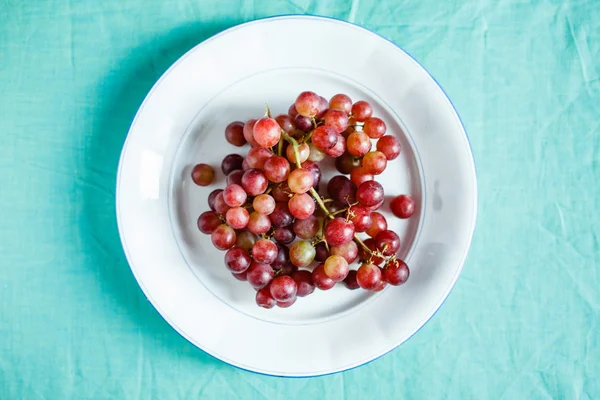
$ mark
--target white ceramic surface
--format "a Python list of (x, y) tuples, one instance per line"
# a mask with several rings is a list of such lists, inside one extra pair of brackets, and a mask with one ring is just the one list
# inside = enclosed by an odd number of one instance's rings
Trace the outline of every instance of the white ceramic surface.
[[(289, 16), (260, 20), (234, 27), (196, 46), (177, 61), (160, 79), (145, 99), (130, 129), (121, 158), (117, 183), (117, 214), (122, 243), (134, 275), (151, 303), (179, 333), (208, 353), (238, 367), (266, 374), (285, 376), (313, 376), (345, 370), (367, 362), (391, 350), (415, 333), (439, 308), (456, 281), (468, 251), (475, 223), (477, 200), (475, 168), (467, 138), (457, 114), (439, 86), (418, 63), (392, 43), (360, 27), (340, 21), (316, 17)], [(386, 121), (389, 133), (396, 135), (402, 144), (402, 153), (379, 178), (388, 198), (404, 192), (413, 195), (420, 207), (410, 220), (395, 219), (384, 206), (390, 227), (402, 236), (401, 254), (412, 269), (409, 281), (401, 287), (391, 287), (378, 294), (347, 290), (342, 286), (299, 299), (291, 308), (266, 310), (255, 306), (253, 289), (245, 282), (236, 281), (223, 266), (223, 254), (196, 227), (197, 216), (208, 209), (206, 198), (215, 187), (223, 187), (225, 179), (219, 168), (222, 157), (233, 152), (245, 155), (249, 147), (237, 148), (225, 142), (223, 130), (230, 121), (261, 117), (267, 102), (275, 114), (285, 112), (299, 92), (312, 89), (327, 98), (338, 92), (371, 102), (377, 115)], [(189, 178), (191, 167), (200, 161), (214, 165), (217, 176), (214, 184), (204, 189), (193, 184)], [(298, 51), (288, 44), (300, 36), (308, 43), (319, 43), (323, 37), (344, 37), (335, 46), (313, 47), (311, 57), (297, 59)], [(360, 57), (347, 58), (360, 47)], [(334, 172), (328, 168), (323, 182)]]

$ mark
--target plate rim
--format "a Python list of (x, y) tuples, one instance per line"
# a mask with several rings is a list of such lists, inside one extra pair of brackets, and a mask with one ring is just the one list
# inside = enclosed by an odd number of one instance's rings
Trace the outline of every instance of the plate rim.
[[(456, 108), (444, 89), (428, 70), (409, 53), (397, 44), (376, 32), (355, 23), (332, 17), (296, 14), (283, 14), (256, 19), (230, 27), (198, 43), (184, 53), (165, 71), (161, 75), (153, 85), (138, 108), (129, 128), (120, 154), (116, 179), (115, 203), (118, 229), (122, 247), (129, 266), (139, 286), (146, 297), (161, 316), (174, 330), (195, 346), (210, 356), (242, 370), (262, 375), (292, 378), (306, 378), (330, 375), (351, 370), (368, 364), (382, 357), (396, 349), (422, 329), (437, 313), (443, 305), (456, 285), (458, 278), (461, 274), (472, 244), (472, 241), (476, 227), (478, 211), (478, 184), (476, 164), (470, 140), (462, 120)], [(373, 34), (391, 44), (396, 50), (401, 52), (430, 78), (438, 89), (442, 92), (444, 101), (449, 107), (453, 116), (457, 121), (461, 129), (468, 153), (471, 161), (470, 165), (473, 179), (473, 217), (469, 224), (469, 237), (455, 274), (450, 281), (447, 289), (443, 294), (431, 315), (408, 336), (383, 353), (370, 357), (365, 361), (360, 361), (349, 367), (344, 367), (321, 373), (305, 374), (282, 374), (245, 368), (227, 357), (217, 355), (201, 346), (163, 312), (139, 278), (131, 262), (131, 256), (125, 243), (119, 203), (122, 172), (125, 156), (132, 132), (141, 113), (154, 92), (171, 72), (189, 56), (199, 48), (231, 32), (259, 23), (274, 20), (295, 20), (313, 20), (337, 23), (359, 29), (368, 34)]]

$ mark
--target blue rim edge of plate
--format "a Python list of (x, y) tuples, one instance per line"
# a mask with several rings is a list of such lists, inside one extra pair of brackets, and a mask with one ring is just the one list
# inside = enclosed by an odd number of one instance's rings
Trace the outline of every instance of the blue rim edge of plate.
[[(314, 375), (279, 375), (256, 371), (242, 367), (217, 356), (209, 352), (197, 344), (180, 328), (164, 315), (149, 295), (146, 289), (138, 279), (132, 267), (131, 270), (144, 294), (159, 313), (174, 329), (178, 333), (195, 346), (212, 357), (238, 369), (263, 376), (297, 379), (302, 379), (326, 376), (349, 371), (369, 364), (381, 358), (396, 349), (415, 335), (434, 317), (445, 302), (454, 288), (463, 268), (471, 246), (476, 226), (478, 210), (477, 171), (471, 143), (461, 118), (447, 93), (435, 78), (431, 75), (427, 69), (410, 54), (395, 43), (378, 33), (357, 24), (333, 17), (314, 15), (292, 14), (282, 14), (257, 19), (236, 25), (216, 34), (194, 46), (185, 53), (166, 70), (155, 83), (144, 99), (133, 119), (120, 156), (117, 174), (115, 196), (117, 221), (119, 233), (121, 236), (121, 225), (118, 200), (119, 185), (123, 158), (126, 152), (129, 135), (142, 109), (145, 102), (168, 74), (193, 51), (206, 42), (213, 40), (231, 31), (236, 30), (254, 23), (278, 19), (311, 19), (333, 21), (353, 26), (373, 34), (391, 44), (405, 54), (423, 70), (435, 83), (451, 106), (461, 126), (466, 139), (473, 164), (473, 171), (475, 175), (474, 210), (471, 234), (469, 238), (467, 248), (462, 258), (459, 269), (453, 278), (452, 283), (441, 302), (430, 316), (416, 330), (400, 343), (389, 350), (369, 360), (345, 369)], [(126, 257), (129, 263), (128, 252), (121, 239)]]

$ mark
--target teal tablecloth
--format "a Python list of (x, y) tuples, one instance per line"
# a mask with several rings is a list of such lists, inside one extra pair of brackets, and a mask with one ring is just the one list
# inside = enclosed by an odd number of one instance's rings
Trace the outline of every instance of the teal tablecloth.
[[(144, 399), (225, 398), (258, 399), (361, 398), (600, 399), (600, 24), (599, 1), (438, 1), (291, 1), (249, 0), (90, 1), (66, 0), (26, 1), (0, 0), (0, 399)], [(153, 83), (169, 65), (195, 44), (224, 29), (256, 18), (285, 13), (306, 13), (331, 16), (360, 24), (396, 42), (421, 62), (444, 87), (462, 117), (473, 147), (479, 178), (480, 211), (474, 240), (463, 274), (443, 307), (421, 331), (399, 348), (367, 366), (331, 376), (309, 379), (285, 379), (261, 376), (230, 367), (192, 346), (165, 323), (141, 293), (125, 261), (117, 232), (114, 203), (116, 171), (120, 150), (134, 113)]]

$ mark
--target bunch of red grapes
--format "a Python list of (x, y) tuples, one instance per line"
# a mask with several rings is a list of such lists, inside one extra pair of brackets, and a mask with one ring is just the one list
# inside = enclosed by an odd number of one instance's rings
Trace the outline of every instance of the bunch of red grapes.
[[(388, 162), (397, 158), (402, 148), (394, 136), (385, 135), (387, 128), (383, 120), (373, 116), (372, 106), (366, 101), (353, 102), (347, 95), (337, 94), (329, 101), (313, 92), (301, 92), (286, 114), (271, 118), (269, 108), (263, 118), (229, 124), (225, 131), (227, 142), (239, 147), (248, 143), (252, 146), (245, 158), (233, 153), (224, 158), (221, 165), (227, 184), (226, 188), (213, 190), (208, 197), (209, 210), (198, 217), (198, 226), (201, 232), (209, 234), (215, 247), (225, 251), (225, 265), (237, 279), (247, 281), (256, 289), (256, 303), (263, 308), (290, 307), (297, 299), (312, 294), (316, 288), (327, 291), (340, 281), (349, 289), (361, 288), (375, 292), (383, 290), (387, 285), (402, 285), (409, 277), (409, 267), (396, 256), (400, 248), (400, 237), (388, 228), (386, 218), (377, 211), (384, 203), (384, 188), (374, 178), (384, 171)], [(318, 194), (321, 173), (318, 163), (328, 156), (335, 158), (335, 167), (341, 174), (334, 177), (327, 184), (327, 198)], [(414, 213), (414, 200), (409, 195), (399, 195), (390, 202), (391, 211), (399, 218), (408, 218)], [(197, 185), (206, 186), (212, 183), (214, 172), (208, 164), (197, 164), (192, 171), (192, 179)], [(349, 265), (359, 260), (358, 270), (351, 270)], [(362, 232), (370, 237), (363, 241), (357, 234)], [(308, 269), (316, 260), (317, 264), (312, 270)], [(372, 139), (377, 140), (374, 150)]]

